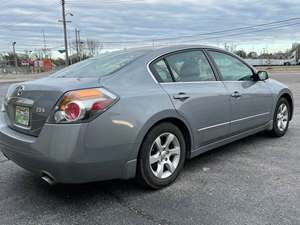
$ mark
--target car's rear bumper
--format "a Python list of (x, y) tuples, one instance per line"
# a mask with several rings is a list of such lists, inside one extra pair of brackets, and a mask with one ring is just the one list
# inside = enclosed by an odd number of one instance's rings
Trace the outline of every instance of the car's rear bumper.
[(39, 136), (37, 137), (26, 135), (9, 128), (6, 122), (6, 113), (0, 112), (0, 147), (5, 156), (20, 166), (40, 176), (47, 174), (51, 175), (56, 182), (61, 183), (79, 183), (103, 180), (112, 179), (126, 179), (135, 176), (136, 160), (129, 160), (126, 154), (133, 148), (134, 144), (116, 145), (114, 142), (109, 145), (103, 140), (103, 147), (95, 149), (87, 146), (84, 140), (86, 129), (88, 129), (88, 124), (69, 124), (65, 125), (49, 124), (45, 124)]

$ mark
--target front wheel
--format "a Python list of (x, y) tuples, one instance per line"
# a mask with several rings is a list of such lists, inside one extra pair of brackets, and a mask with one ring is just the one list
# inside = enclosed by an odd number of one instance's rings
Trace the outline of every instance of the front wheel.
[(280, 137), (284, 136), (287, 131), (289, 126), (290, 116), (291, 115), (290, 106), (288, 102), (285, 98), (281, 98), (278, 102), (276, 108), (273, 119), (273, 128), (271, 131), (271, 135), (275, 137)]
[(186, 147), (184, 138), (182, 133), (178, 127), (170, 123), (161, 123), (156, 126), (149, 131), (145, 138), (141, 147), (138, 159), (137, 178), (138, 182), (145, 186), (149, 187), (153, 189), (157, 189), (162, 188), (169, 185), (176, 179), (183, 167), (185, 159), (186, 153)]

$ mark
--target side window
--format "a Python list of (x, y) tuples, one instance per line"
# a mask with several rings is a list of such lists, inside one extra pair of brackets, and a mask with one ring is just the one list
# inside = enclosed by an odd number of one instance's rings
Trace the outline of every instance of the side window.
[(251, 69), (236, 58), (226, 54), (214, 51), (209, 51), (209, 53), (215, 62), (219, 69), (223, 78), (223, 80), (228, 81), (236, 81), (251, 80), (252, 78), (253, 73)]
[(168, 69), (166, 64), (165, 64), (164, 60), (161, 60), (153, 64), (154, 74), (155, 72), (156, 77), (159, 82), (173, 82), (172, 77)]
[(178, 53), (173, 55), (167, 56), (166, 59), (170, 67), (175, 80), (175, 81), (180, 82), (204, 81), (214, 81), (216, 80), (212, 69), (209, 63), (208, 62), (206, 57), (203, 52), (199, 50), (200, 51), (194, 51)]

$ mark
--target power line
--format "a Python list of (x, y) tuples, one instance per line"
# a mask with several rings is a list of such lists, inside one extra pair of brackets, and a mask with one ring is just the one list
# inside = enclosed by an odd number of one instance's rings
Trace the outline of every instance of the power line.
[(287, 27), (298, 25), (300, 24), (300, 22), (296, 22), (298, 23), (294, 23), (285, 25), (275, 26), (268, 28), (267, 28), (256, 30), (244, 32), (231, 34), (217, 36), (215, 37), (210, 37), (198, 39), (199, 40), (205, 40), (216, 39), (226, 37), (228, 37), (242, 35), (254, 33), (270, 30), (282, 28)]
[[(228, 29), (216, 31), (201, 33), (190, 35), (186, 35), (173, 37), (161, 38), (141, 39), (135, 40), (115, 41), (104, 41), (101, 43), (112, 44), (117, 44), (122, 43), (124, 44), (129, 43), (127, 44), (134, 43), (153, 42), (153, 41), (157, 42), (162, 41), (169, 41), (181, 39), (191, 38), (199, 36), (207, 36), (217, 34), (229, 33), (230, 32), (244, 30), (254, 29), (258, 27), (262, 27), (279, 24), (297, 20), (300, 20), (300, 17), (294, 17), (296, 18), (292, 18), (284, 20), (275, 21), (267, 23), (258, 24), (249, 26), (242, 27), (230, 29)], [(285, 25), (288, 26), (289, 26), (289, 24)]]
[[(276, 29), (277, 29), (294, 26), (300, 24), (300, 22), (296, 22), (298, 23), (293, 23), (275, 26), (270, 27), (262, 29), (256, 30), (252, 30), (244, 32), (239, 32), (231, 34), (227, 34), (210, 37), (196, 39), (188, 40), (184, 40), (180, 41), (180, 43), (193, 42), (206, 40), (210, 40), (228, 37), (231, 37), (243, 35), (260, 32)], [(118, 42), (103, 42), (101, 41), (102, 44), (120, 44), (129, 43), (127, 42), (122, 41)], [(143, 43), (148, 42), (153, 45), (153, 40), (156, 41), (158, 40), (156, 39), (149, 39), (149, 41), (144, 41)], [(135, 44), (141, 43), (142, 44), (142, 42), (138, 41), (139, 42), (134, 41), (136, 42), (129, 42)], [(52, 47), (48, 49), (52, 49), (56, 48), (56, 47)], [(215, 32), (210, 32), (213, 33), (219, 32), (217, 31)], [(57, 47), (61, 47), (62, 46), (57, 46)]]
[(224, 33), (241, 30), (245, 30), (254, 28), (259, 27), (267, 26), (276, 24), (288, 22), (296, 20), (300, 20), (300, 17), (294, 17), (296, 18), (292, 18), (284, 20), (275, 21), (267, 23), (265, 23), (254, 25), (242, 27), (230, 29), (223, 30), (210, 32), (196, 34), (190, 35), (181, 36), (168, 38), (155, 39), (158, 40), (168, 40), (184, 38), (188, 38), (198, 36), (205, 36), (215, 34)]
[[(100, 3), (101, 5), (106, 4), (122, 4), (126, 3), (124, 4), (131, 3), (143, 3), (146, 1), (142, 0), (112, 0), (108, 1), (102, 0)], [(90, 2), (77, 0), (76, 1), (74, 0), (68, 0), (64, 2), (67, 4), (83, 5), (83, 4), (85, 5)], [(96, 3), (98, 2), (94, 2), (92, 3)]]
[[(288, 19), (282, 20), (281, 20), (265, 23), (247, 26), (237, 28), (221, 30), (217, 31), (188, 35), (184, 35), (180, 36), (163, 38), (157, 38), (134, 40), (119, 41), (115, 42), (113, 41), (111, 42), (107, 41), (103, 43), (105, 43), (109, 44), (110, 42), (111, 44), (118, 43), (132, 43), (160, 41), (164, 41), (181, 39), (190, 38), (198, 36), (206, 36), (210, 35), (226, 33), (235, 31), (252, 29), (254, 28), (268, 26), (298, 20), (300, 20), (300, 17), (296, 17)], [(105, 0), (100, 3), (127, 3), (136, 2), (136, 1), (141, 3), (145, 0), (135, 0), (127, 1), (129, 0), (109, 1), (105, 1)], [(76, 5), (76, 3), (82, 3), (86, 4), (88, 2), (85, 2), (78, 0), (77, 1), (73, 0), (68, 0), (67, 3), (71, 3)]]
[[(299, 25), (300, 23), (300, 22), (298, 22), (296, 23), (288, 24), (276, 26), (271, 27), (262, 29), (249, 31), (245, 32), (241, 32), (230, 34), (220, 35), (212, 37), (208, 37), (204, 38), (190, 40), (180, 41), (181, 43), (184, 42), (191, 42), (207, 40), (217, 39), (226, 37), (230, 37), (244, 35), (254, 33), (261, 32), (269, 30), (278, 29), (292, 26)], [(124, 42), (100, 42), (103, 44), (124, 44)], [(149, 44), (152, 44), (153, 46), (153, 41), (152, 43), (149, 39)], [(139, 43), (141, 42), (137, 42), (135, 43)]]

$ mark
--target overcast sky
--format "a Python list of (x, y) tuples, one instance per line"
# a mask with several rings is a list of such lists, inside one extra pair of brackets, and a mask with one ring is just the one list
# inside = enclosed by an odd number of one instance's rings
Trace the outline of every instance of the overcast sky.
[[(75, 15), (66, 19), (73, 21), (68, 26), (70, 38), (74, 40), (74, 30), (77, 26), (80, 30), (82, 39), (91, 38), (106, 42), (114, 41), (143, 40), (174, 37), (192, 35), (196, 37), (177, 40), (178, 44), (191, 42), (223, 46), (225, 42), (234, 44), (248, 51), (252, 50), (261, 51), (264, 47), (271, 51), (290, 47), (293, 42), (300, 41), (300, 19), (276, 25), (282, 25), (299, 23), (293, 26), (253, 33), (253, 29), (242, 31), (248, 34), (238, 35), (241, 31), (230, 32), (226, 37), (215, 37), (223, 34), (204, 36), (198, 36), (196, 34), (242, 27), (298, 17), (300, 17), (300, 7), (299, 0), (179, 0), (67, 0), (66, 6), (67, 12), (71, 12)], [(63, 39), (62, 24), (57, 21), (61, 18), (61, 11), (60, 0), (0, 0), (1, 5), (0, 18), (0, 51), (7, 51), (11, 49), (11, 42), (16, 41), (18, 50), (42, 48), (43, 44), (42, 31), (46, 33), (47, 47), (51, 48), (63, 46)], [(103, 46), (111, 47), (128, 47), (134, 43), (112, 44)], [(267, 27), (259, 27), (255, 30), (261, 29)], [(150, 42), (138, 44), (152, 44)]]

